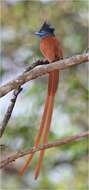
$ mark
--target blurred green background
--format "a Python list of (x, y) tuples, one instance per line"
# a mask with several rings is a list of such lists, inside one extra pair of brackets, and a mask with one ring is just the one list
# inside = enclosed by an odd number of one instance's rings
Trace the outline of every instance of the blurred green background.
[[(0, 83), (3, 84), (19, 75), (25, 68), (35, 60), (43, 58), (39, 48), (39, 40), (33, 33), (38, 30), (45, 20), (52, 24), (56, 29), (56, 34), (62, 44), (64, 51), (64, 57), (68, 57), (80, 53), (82, 53), (86, 50), (88, 42), (88, 1), (86, 0), (33, 0), (0, 0), (1, 11), (0, 18), (0, 38), (1, 42), (0, 59)], [(23, 177), (19, 178), (18, 171), (26, 158), (19, 159), (14, 163), (8, 166), (2, 170), (1, 179), (1, 189), (11, 189), (15, 190), (20, 189), (37, 189), (41, 190), (45, 189), (66, 190), (88, 190), (88, 173), (87, 169), (88, 165), (88, 160), (87, 156), (88, 152), (88, 144), (87, 139), (83, 139), (79, 142), (52, 149), (46, 151), (41, 172), (38, 180), (34, 182), (34, 171), (37, 164), (38, 153), (36, 153), (33, 161), (30, 167)], [(60, 77), (60, 81), (58, 90), (55, 101), (55, 105), (49, 137), (47, 141), (52, 142), (58, 139), (79, 133), (88, 129), (88, 62), (80, 65), (61, 71)], [(2, 157), (9, 155), (15, 151), (23, 149), (27, 149), (34, 146), (34, 140), (37, 133), (38, 133), (41, 116), (43, 111), (44, 103), (47, 92), (47, 76), (45, 76), (29, 82), (23, 86), (23, 91), (19, 96), (14, 109), (12, 116), (3, 136), (0, 144), (6, 145), (6, 148), (2, 150)], [(12, 92), (11, 93), (2, 98), (0, 103), (1, 109), (0, 120), (2, 120), (8, 105)]]

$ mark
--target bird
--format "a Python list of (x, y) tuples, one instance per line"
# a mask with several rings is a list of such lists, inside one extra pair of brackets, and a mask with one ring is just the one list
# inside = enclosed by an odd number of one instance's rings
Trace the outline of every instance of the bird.
[[(51, 125), (52, 116), (54, 105), (54, 101), (58, 86), (59, 80), (59, 70), (55, 70), (51, 72), (50, 71), (48, 78), (48, 91), (45, 103), (43, 114), (41, 120), (39, 131), (37, 136), (35, 140), (35, 144), (34, 147), (36, 148), (39, 146), (41, 138), (43, 138), (43, 144), (43, 145), (47, 143), (48, 139), (49, 130)], [(40, 50), (44, 57), (49, 63), (50, 64), (61, 59), (63, 59), (63, 49), (60, 42), (55, 35), (55, 28), (51, 25), (45, 21), (42, 25), (39, 31), (35, 32), (35, 36), (36, 34), (39, 38), (40, 36)], [(39, 175), (41, 167), (42, 167), (43, 156), (44, 156), (45, 151), (44, 149), (40, 151), (39, 155), (38, 162), (35, 172), (35, 179), (37, 179)], [(24, 173), (30, 165), (31, 163), (31, 161), (34, 155), (34, 153), (33, 153), (31, 154), (30, 154), (26, 162), (22, 167), (20, 171), (20, 175), (23, 175)], [(43, 133), (44, 131), (44, 135)], [(43, 134), (43, 137), (42, 136)]]

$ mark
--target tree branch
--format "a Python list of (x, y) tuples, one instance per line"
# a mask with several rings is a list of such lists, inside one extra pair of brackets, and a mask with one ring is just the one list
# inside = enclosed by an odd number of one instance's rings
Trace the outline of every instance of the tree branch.
[[(55, 62), (51, 64), (44, 65), (40, 66), (38, 66), (30, 71), (22, 73), (22, 74), (15, 79), (9, 82), (4, 85), (3, 84), (0, 88), (0, 97), (4, 96), (5, 95), (11, 91), (18, 88), (18, 86), (20, 86), (29, 81), (33, 79), (36, 79), (38, 77), (48, 73), (56, 69), (57, 69), (61, 70), (66, 69), (72, 66), (80, 64), (88, 61), (89, 59), (89, 53), (84, 53), (84, 54), (73, 56), (69, 58)], [(45, 64), (45, 62), (43, 63)]]
[[(12, 95), (12, 97), (10, 101), (9, 105), (6, 112), (2, 122), (0, 125), (0, 137), (2, 137), (2, 135), (3, 135), (7, 125), (9, 121), (13, 110), (18, 96), (19, 94), (22, 90), (21, 86), (19, 86), (18, 89), (15, 89)], [(25, 69), (24, 73), (25, 73), (31, 70), (35, 67), (39, 65), (46, 64), (50, 63), (48, 61), (44, 61), (38, 60), (38, 61), (32, 64), (27, 68)]]
[(22, 89), (20, 86), (18, 89), (14, 90), (13, 94), (8, 107), (2, 122), (0, 125), (0, 136), (1, 138), (3, 134), (7, 125), (12, 113), (13, 109), (15, 105), (16, 100), (19, 94), (22, 90)]
[(69, 144), (70, 143), (71, 143), (81, 140), (81, 138), (88, 137), (89, 135), (89, 131), (85, 131), (87, 132), (83, 132), (79, 134), (69, 137), (68, 137), (64, 139), (59, 140), (53, 143), (47, 144), (40, 146), (37, 148), (33, 148), (27, 151), (21, 151), (17, 152), (10, 156), (0, 162), (0, 168), (3, 168), (7, 165), (20, 158), (25, 156), (26, 155), (31, 154), (44, 149), (47, 149), (56, 147)]

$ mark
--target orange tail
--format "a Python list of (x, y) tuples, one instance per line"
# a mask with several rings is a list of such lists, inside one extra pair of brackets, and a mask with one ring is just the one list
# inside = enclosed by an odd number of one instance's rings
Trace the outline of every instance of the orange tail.
[[(53, 73), (49, 75), (49, 79), (48, 90), (48, 95), (46, 101), (44, 110), (42, 118), (40, 127), (39, 132), (36, 138), (34, 147), (37, 148), (40, 142), (41, 137), (43, 133), (43, 130), (46, 125), (45, 124), (47, 116), (47, 113), (49, 113), (51, 109), (49, 109), (49, 104), (51, 107), (51, 104), (50, 103), (53, 98), (54, 95), (52, 95), (52, 99), (51, 96), (51, 87), (52, 89), (52, 93), (55, 94), (55, 89), (57, 89), (58, 80), (59, 76), (59, 72), (57, 71), (53, 72), (55, 73), (56, 72), (55, 76), (54, 74)], [(31, 161), (34, 155), (34, 153), (31, 153), (26, 162), (21, 169), (19, 173), (21, 174), (19, 175), (23, 175), (26, 170), (28, 167), (29, 166), (30, 166)], [(51, 116), (49, 117), (50, 119), (51, 121)], [(51, 81), (54, 80), (54, 82)], [(54, 83), (56, 84), (51, 84)], [(54, 77), (52, 76), (54, 75)], [(50, 124), (49, 125), (50, 127)]]
[[(37, 148), (40, 142), (41, 137), (43, 132), (45, 120), (48, 107), (49, 100), (49, 96), (47, 96), (47, 97), (44, 110), (41, 122), (39, 132), (36, 138), (34, 147)], [(34, 153), (33, 153), (31, 154), (30, 154), (26, 162), (21, 169), (19, 173), (21, 174), (19, 175), (23, 175), (26, 170), (30, 165), (32, 159), (34, 155)]]
[[(47, 111), (46, 115), (45, 124), (45, 131), (43, 139), (43, 144), (46, 144), (48, 137), (48, 135), (50, 127), (51, 121), (53, 110), (54, 103), (54, 99), (58, 84), (59, 76), (59, 72), (57, 71), (52, 72), (49, 76), (49, 86), (48, 90), (49, 98), (49, 102)], [(35, 178), (36, 180), (38, 176), (41, 168), (43, 158), (45, 150), (41, 150), (40, 153), (37, 167), (35, 173)]]
[[(52, 114), (53, 111), (54, 97), (50, 96), (49, 104), (48, 109), (47, 116), (46, 114), (45, 128), (46, 129), (44, 135), (43, 144), (46, 144), (48, 138), (48, 134), (50, 126)], [(41, 168), (42, 162), (42, 161), (44, 154), (45, 150), (41, 150), (43, 151), (40, 151), (39, 160), (38, 161), (38, 165), (36, 169), (35, 175), (35, 179), (37, 179), (38, 176)]]

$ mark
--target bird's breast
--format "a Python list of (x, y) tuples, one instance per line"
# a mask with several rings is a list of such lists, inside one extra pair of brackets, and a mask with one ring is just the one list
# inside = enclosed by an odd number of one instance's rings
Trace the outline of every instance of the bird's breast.
[(52, 62), (57, 60), (63, 58), (63, 53), (62, 49), (60, 45), (60, 43), (55, 36), (49, 36), (42, 38), (40, 44), (40, 49), (45, 58), (50, 62)]

